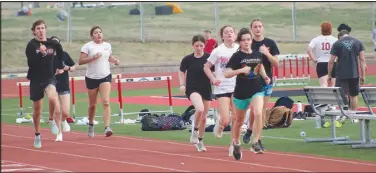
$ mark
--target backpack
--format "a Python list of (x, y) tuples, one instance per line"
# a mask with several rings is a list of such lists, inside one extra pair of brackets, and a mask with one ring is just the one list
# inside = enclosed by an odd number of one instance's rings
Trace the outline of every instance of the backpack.
[(157, 131), (159, 130), (158, 121), (158, 115), (153, 115), (150, 114), (143, 116), (141, 120), (142, 125), (141, 128), (142, 131)]
[(270, 109), (267, 109), (264, 125), (264, 128), (284, 128), (288, 127), (292, 124), (293, 118), (293, 111), (290, 109), (284, 106), (277, 106)]
[(284, 106), (290, 109), (292, 109), (294, 102), (292, 99), (287, 96), (283, 96), (285, 97), (280, 97), (275, 103), (274, 107), (280, 106)]
[(195, 113), (195, 110), (193, 105), (189, 106), (181, 115), (182, 119), (186, 125), (190, 124), (192, 123), (190, 119), (193, 114)]

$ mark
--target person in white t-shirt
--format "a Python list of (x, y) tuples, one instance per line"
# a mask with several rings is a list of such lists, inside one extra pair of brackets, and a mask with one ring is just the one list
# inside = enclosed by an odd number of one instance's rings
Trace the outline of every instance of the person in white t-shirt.
[[(211, 82), (214, 86), (214, 94), (218, 104), (218, 112), (220, 117), (216, 122), (213, 130), (213, 134), (218, 138), (222, 137), (222, 134), (225, 127), (229, 125), (230, 121), (230, 108), (232, 111), (232, 126), (234, 126), (235, 118), (234, 114), (235, 109), (232, 103), (232, 98), (235, 86), (236, 80), (236, 76), (229, 78), (224, 78), (224, 73), (226, 70), (226, 66), (229, 60), (234, 53), (239, 49), (239, 45), (235, 43), (235, 29), (229, 25), (225, 25), (220, 29), (220, 33), (223, 43), (213, 50), (209, 57), (207, 62), (204, 67), (205, 74), (207, 75)], [(229, 156), (232, 156), (233, 147), (231, 140), (229, 151)], [(211, 70), (212, 66), (215, 66), (215, 70), (214, 75)]]
[(89, 102), (88, 114), (89, 116), (89, 126), (88, 133), (89, 137), (94, 137), (94, 119), (96, 108), (98, 92), (99, 94), (100, 92), (103, 109), (103, 116), (105, 128), (105, 133), (106, 137), (110, 137), (113, 133), (110, 127), (110, 118), (111, 112), (110, 103), (109, 98), (110, 100), (111, 85), (112, 75), (110, 69), (110, 62), (116, 64), (114, 65), (119, 65), (119, 60), (115, 58), (112, 54), (111, 44), (103, 41), (103, 36), (102, 29), (98, 26), (94, 26), (90, 31), (90, 35), (93, 40), (83, 45), (80, 56), (79, 61), (79, 65), (88, 64), (85, 77), (86, 86), (88, 90)]
[[(330, 57), (330, 51), (333, 45), (338, 39), (330, 34), (332, 34), (332, 24), (329, 22), (324, 22), (320, 25), (321, 29), (321, 35), (318, 36), (312, 39), (308, 46), (307, 51), (310, 60), (316, 64), (316, 70), (319, 80), (320, 86), (323, 87), (328, 87), (328, 81), (327, 83), (328, 75), (328, 64)], [(336, 74), (335, 73), (335, 68), (334, 68), (331, 74), (333, 86), (334, 86), (335, 78)], [(315, 56), (313, 56), (313, 52), (314, 52)]]

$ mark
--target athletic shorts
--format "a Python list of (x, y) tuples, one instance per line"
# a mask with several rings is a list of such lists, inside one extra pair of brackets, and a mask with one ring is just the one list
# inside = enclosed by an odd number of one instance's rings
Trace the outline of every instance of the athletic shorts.
[(271, 84), (267, 85), (265, 85), (262, 89), (263, 92), (265, 97), (271, 96), (273, 89), (273, 85)]
[(111, 83), (112, 79), (112, 74), (110, 74), (104, 78), (100, 79), (92, 79), (85, 76), (85, 80), (87, 89), (91, 89), (89, 90), (99, 88), (100, 84), (106, 82), (107, 82)]
[[(318, 62), (316, 66), (316, 70), (318, 77), (319, 78), (324, 77), (322, 76), (328, 75), (328, 62)], [(336, 77), (336, 64), (338, 63), (334, 63), (332, 72), (331, 77), (334, 78)]]
[(48, 79), (40, 81), (31, 80), (30, 83), (30, 100), (35, 101), (37, 101), (43, 99), (44, 97), (45, 90), (47, 86), (52, 85), (56, 86), (56, 79), (54, 78), (50, 78), (52, 79)]
[(185, 93), (187, 98), (190, 100), (190, 95), (195, 92), (199, 94), (202, 98), (204, 100), (209, 101), (213, 100), (211, 98), (211, 90), (205, 91), (202, 89), (187, 89)]
[(231, 98), (233, 94), (233, 92), (229, 92), (231, 93), (216, 94), (215, 97), (217, 99), (222, 97), (226, 97)]
[(247, 99), (243, 99), (243, 100), (235, 98), (234, 96), (233, 101), (233, 102), (235, 105), (237, 109), (242, 110), (247, 110), (249, 106), (249, 105), (253, 99), (254, 98), (258, 96), (262, 96), (263, 97), (264, 95), (264, 91), (260, 91), (262, 92), (258, 92), (256, 93), (251, 97)]
[(358, 96), (359, 92), (359, 78), (344, 79), (340, 79), (336, 78), (336, 82), (334, 86), (343, 88), (343, 89), (345, 93), (350, 95), (351, 96)]

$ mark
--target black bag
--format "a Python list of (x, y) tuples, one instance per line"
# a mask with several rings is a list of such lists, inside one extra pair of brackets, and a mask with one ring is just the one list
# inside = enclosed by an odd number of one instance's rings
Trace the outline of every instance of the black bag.
[(294, 102), (292, 99), (287, 96), (283, 96), (285, 97), (280, 97), (275, 103), (274, 107), (280, 106), (284, 106), (290, 109), (292, 109)]
[(154, 115), (146, 115), (144, 116), (143, 116), (141, 121), (142, 125), (141, 130), (144, 131), (157, 131), (159, 130), (158, 121), (158, 116)]

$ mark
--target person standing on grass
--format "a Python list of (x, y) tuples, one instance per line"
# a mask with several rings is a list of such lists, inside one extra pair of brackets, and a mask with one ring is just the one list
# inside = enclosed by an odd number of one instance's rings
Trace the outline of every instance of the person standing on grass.
[[(26, 47), (25, 54), (26, 54), (28, 67), (27, 78), (30, 82), (30, 98), (33, 102), (33, 120), (35, 131), (34, 148), (41, 148), (42, 146), (40, 132), (40, 122), (44, 93), (46, 93), (48, 98), (50, 112), (53, 119), (50, 123), (51, 127), (51, 132), (56, 135), (59, 133), (59, 129), (56, 125), (60, 123), (60, 107), (58, 97), (56, 90), (56, 80), (55, 75), (63, 73), (63, 68), (62, 57), (63, 53), (62, 46), (54, 41), (46, 37), (47, 31), (47, 26), (44, 20), (37, 20), (32, 25), (31, 30), (34, 36), (34, 38), (30, 40)], [(54, 69), (54, 61), (56, 61), (58, 69)]]
[[(349, 31), (345, 30), (341, 30), (338, 35), (339, 40), (334, 43), (330, 53), (331, 55), (328, 65), (328, 83), (332, 82), (331, 81), (331, 75), (333, 68), (335, 59), (337, 58), (336, 72), (336, 82), (335, 86), (343, 88), (343, 89), (348, 96), (350, 103), (350, 111), (357, 111), (358, 105), (359, 83), (360, 79), (360, 84), (364, 84), (365, 80), (365, 62), (364, 47), (362, 43), (357, 39), (349, 35)], [(360, 75), (359, 72), (359, 67), (360, 65)]]
[[(62, 132), (69, 132), (70, 130), (70, 126), (66, 120), (69, 116), (70, 110), (70, 95), (69, 80), (69, 76), (68, 71), (73, 72), (76, 68), (75, 63), (70, 56), (66, 51), (63, 51), (63, 57), (64, 71), (62, 74), (56, 75), (56, 82), (57, 80), (56, 89), (57, 91), (59, 96), (61, 108), (61, 115), (62, 113), (61, 119), (62, 123), (58, 125), (59, 131), (60, 131), (57, 136), (55, 141), (63, 141), (63, 137)], [(50, 39), (57, 42), (59, 44), (60, 44), (60, 40), (55, 36), (52, 36)], [(57, 66), (59, 62), (55, 61), (55, 66)], [(52, 120), (52, 117), (50, 117), (50, 120)]]
[[(273, 75), (272, 72), (272, 67), (278, 68), (279, 61), (278, 56), (280, 54), (279, 50), (275, 41), (269, 38), (264, 37), (264, 27), (263, 23), (261, 19), (255, 19), (251, 22), (250, 27), (254, 37), (252, 41), (252, 50), (261, 52), (263, 57), (263, 65), (267, 74), (271, 80)], [(264, 123), (265, 121), (266, 109), (268, 105), (270, 97), (272, 93), (272, 80), (268, 85), (261, 79), (261, 84), (263, 85), (264, 97), (262, 117)], [(249, 122), (247, 130), (243, 137), (243, 143), (249, 143), (251, 139), (253, 123), (254, 119), (253, 111), (251, 111), (248, 122)], [(258, 141), (262, 149), (264, 148), (262, 144), (261, 139)]]
[(240, 50), (233, 54), (227, 65), (227, 69), (224, 75), (227, 78), (232, 78), (233, 76), (237, 76), (233, 99), (236, 110), (236, 122), (233, 126), (233, 136), (232, 140), (234, 148), (233, 152), (233, 156), (236, 160), (240, 160), (242, 157), (242, 153), (240, 149), (240, 133), (246, 114), (248, 107), (251, 106), (251, 113), (255, 116), (253, 129), (254, 133), (251, 150), (255, 153), (263, 153), (263, 150), (258, 142), (263, 128), (262, 114), (263, 110), (263, 101), (264, 93), (261, 81), (265, 81), (265, 84), (269, 84), (270, 79), (267, 75), (263, 66), (262, 55), (259, 51), (252, 51), (251, 47), (252, 41), (252, 35), (248, 28), (244, 28), (239, 31), (236, 41), (240, 44)]
[[(374, 45), (374, 52), (376, 52), (376, 29), (374, 28), (372, 32), (372, 37), (373, 39), (372, 38)], [(376, 28), (376, 22), (375, 22), (375, 26)]]
[(204, 73), (203, 68), (204, 65), (207, 61), (209, 55), (203, 51), (205, 43), (204, 37), (200, 35), (195, 35), (192, 39), (192, 47), (194, 48), (195, 52), (184, 57), (180, 64), (179, 73), (178, 71), (180, 86), (180, 90), (185, 93), (187, 97), (191, 102), (195, 109), (194, 120), (193, 125), (193, 129), (191, 133), (190, 142), (194, 144), (199, 152), (203, 152), (207, 151), (204, 145), (203, 140), (203, 135), (205, 131), (207, 114), (210, 107), (211, 97), (211, 88), (210, 81)]
[[(327, 79), (328, 77), (328, 62), (330, 58), (330, 51), (333, 45), (338, 39), (330, 34), (332, 34), (332, 24), (328, 22), (324, 22), (320, 25), (321, 29), (321, 35), (316, 37), (312, 39), (308, 46), (307, 51), (310, 60), (316, 64), (316, 70), (319, 81), (321, 87), (328, 87)], [(331, 84), (335, 82), (335, 69), (333, 69), (332, 76), (332, 80)], [(315, 51), (315, 55), (316, 57), (313, 56), (313, 50)]]
[(113, 132), (110, 126), (111, 111), (110, 102), (110, 98), (112, 75), (110, 69), (110, 62), (116, 64), (114, 65), (119, 65), (120, 61), (112, 55), (112, 51), (111, 44), (103, 41), (103, 36), (102, 29), (98, 26), (93, 26), (90, 31), (90, 35), (93, 40), (83, 45), (80, 56), (79, 61), (79, 65), (88, 64), (85, 77), (86, 86), (88, 90), (89, 102), (88, 114), (89, 118), (89, 122), (88, 133), (89, 137), (94, 137), (94, 120), (97, 102), (98, 93), (100, 93), (103, 110), (103, 116), (105, 128), (104, 131), (106, 137), (112, 136)]
[(213, 49), (217, 47), (217, 41), (213, 38), (211, 36), (211, 31), (209, 30), (205, 30), (204, 33), (204, 35), (206, 42), (204, 50), (205, 53), (212, 54), (210, 53), (214, 50)]
[[(220, 116), (216, 121), (213, 129), (213, 133), (217, 138), (221, 138), (223, 133), (224, 128), (230, 124), (230, 115), (232, 119), (232, 126), (234, 126), (235, 113), (232, 101), (233, 92), (235, 87), (236, 76), (229, 78), (224, 78), (224, 73), (226, 69), (226, 65), (231, 57), (238, 49), (239, 45), (235, 43), (235, 29), (229, 25), (225, 25), (220, 29), (220, 33), (223, 43), (213, 50), (207, 62), (204, 67), (205, 74), (207, 75), (211, 82), (214, 86), (214, 92), (215, 97), (218, 102), (218, 112)], [(233, 147), (230, 141), (229, 156), (232, 156)], [(215, 69), (214, 74), (211, 70), (214, 65)], [(232, 117), (230, 113), (232, 109)]]

